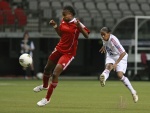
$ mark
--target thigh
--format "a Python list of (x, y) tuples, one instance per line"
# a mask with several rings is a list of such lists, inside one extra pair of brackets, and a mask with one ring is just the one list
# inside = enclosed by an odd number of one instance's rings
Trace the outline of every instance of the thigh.
[(48, 59), (47, 63), (44, 70), (44, 73), (48, 75), (52, 73), (52, 71), (55, 67), (58, 61), (61, 56), (61, 54), (56, 50), (54, 50), (50, 55)]
[(48, 59), (54, 63), (57, 64), (58, 62), (58, 61), (62, 55), (60, 52), (55, 49), (54, 50), (50, 55)]
[(45, 65), (46, 70), (53, 70), (56, 65), (56, 63), (55, 63), (49, 59), (48, 60), (46, 66)]
[(74, 56), (66, 54), (65, 54), (61, 56), (57, 64), (61, 64), (63, 68), (63, 70), (65, 70), (74, 58)]
[(115, 62), (115, 61), (112, 57), (108, 56), (106, 58), (105, 64), (114, 64)]

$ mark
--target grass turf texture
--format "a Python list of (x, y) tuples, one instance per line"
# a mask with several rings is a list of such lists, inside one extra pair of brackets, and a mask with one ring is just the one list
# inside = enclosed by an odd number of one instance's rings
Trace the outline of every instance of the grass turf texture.
[(149, 113), (150, 109), (150, 83), (148, 82), (132, 82), (132, 84), (136, 89), (138, 92), (139, 97), (139, 101), (138, 103), (134, 103), (131, 95), (127, 88), (119, 81), (107, 81), (105, 87), (101, 87), (98, 80), (60, 80), (59, 83), (52, 96), (51, 102), (47, 105), (43, 107), (38, 107), (36, 103), (44, 97), (47, 91), (43, 91), (38, 93), (34, 93), (32, 89), (36, 86), (41, 84), (43, 82), (39, 80), (0, 80), (0, 113)]

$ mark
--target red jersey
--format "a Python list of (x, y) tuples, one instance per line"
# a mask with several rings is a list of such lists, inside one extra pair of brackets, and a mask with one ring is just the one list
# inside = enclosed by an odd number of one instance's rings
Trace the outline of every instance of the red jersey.
[[(56, 46), (56, 49), (62, 53), (63, 54), (70, 54), (74, 56), (76, 55), (76, 52), (78, 43), (78, 39), (80, 32), (80, 31), (76, 25), (75, 22), (76, 22), (76, 18), (75, 18), (69, 22), (66, 22), (62, 20), (59, 27), (61, 33), (61, 37), (59, 42)], [(83, 28), (89, 33), (91, 32), (80, 22), (80, 23), (82, 27)]]

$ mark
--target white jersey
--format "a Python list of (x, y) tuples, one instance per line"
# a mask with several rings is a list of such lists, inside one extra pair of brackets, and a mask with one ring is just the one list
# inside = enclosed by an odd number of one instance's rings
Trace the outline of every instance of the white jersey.
[[(108, 41), (104, 41), (102, 38), (103, 44), (105, 47), (107, 54), (105, 64), (111, 63), (114, 64), (123, 52), (125, 52), (125, 50), (117, 38), (118, 37), (116, 37), (113, 35), (111, 33)], [(116, 71), (118, 71), (116, 72), (120, 71), (124, 73), (126, 72), (127, 65), (127, 61), (128, 55), (126, 52), (126, 54), (122, 59), (117, 65)]]
[(122, 54), (124, 51), (125, 53), (125, 50), (121, 44), (120, 43), (118, 39), (116, 38), (118, 37), (113, 36), (115, 35), (110, 34), (110, 37), (108, 41), (104, 41), (103, 39), (103, 45), (104, 45), (108, 56), (117, 57), (118, 56), (119, 58), (120, 54)]

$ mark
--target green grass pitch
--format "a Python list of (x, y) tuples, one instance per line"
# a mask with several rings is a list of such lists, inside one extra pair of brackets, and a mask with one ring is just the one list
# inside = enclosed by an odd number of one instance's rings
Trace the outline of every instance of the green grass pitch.
[(150, 82), (131, 82), (134, 87), (137, 91), (139, 96), (139, 100), (138, 103), (134, 103), (132, 99), (132, 97), (128, 89), (119, 81), (110, 81), (108, 80), (105, 87), (101, 87), (98, 80), (60, 80), (59, 83), (52, 96), (51, 101), (49, 104), (43, 107), (38, 107), (36, 103), (44, 97), (45, 97), (46, 91), (43, 91), (38, 93), (34, 93), (32, 89), (36, 86), (41, 84), (43, 82), (40, 80), (23, 80), (20, 79), (16, 80), (0, 80), (0, 113), (149, 113), (150, 111)]

